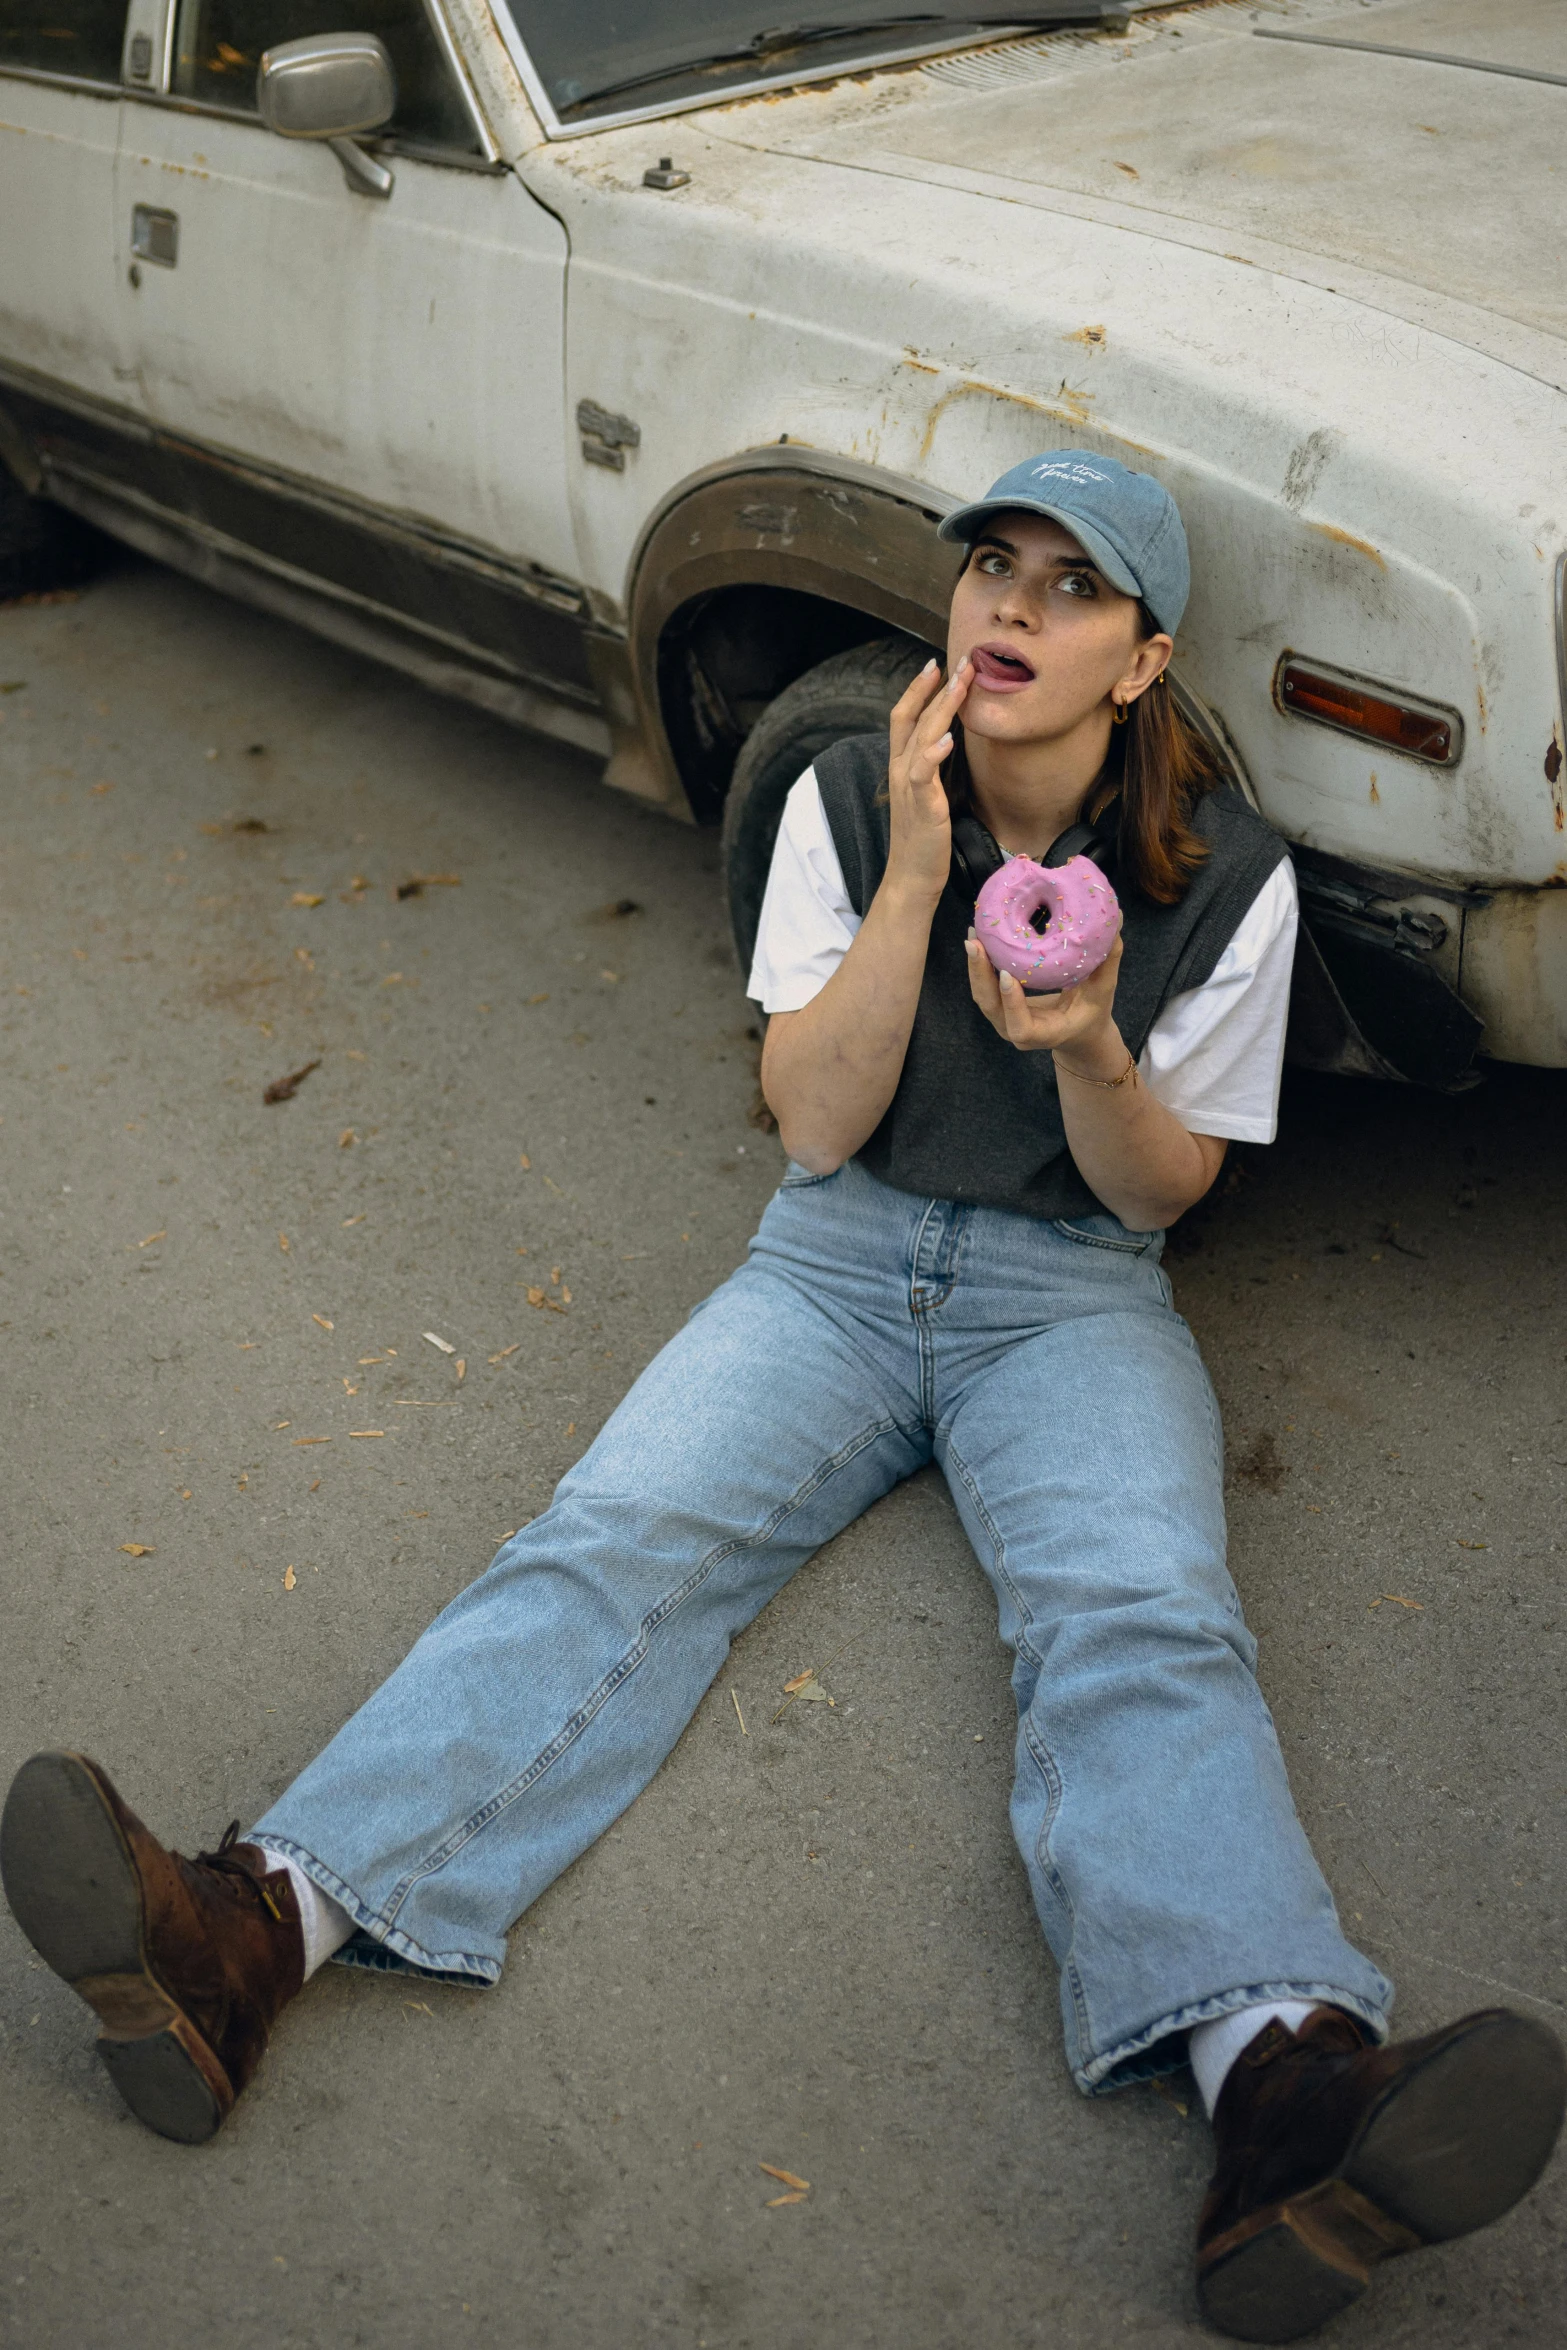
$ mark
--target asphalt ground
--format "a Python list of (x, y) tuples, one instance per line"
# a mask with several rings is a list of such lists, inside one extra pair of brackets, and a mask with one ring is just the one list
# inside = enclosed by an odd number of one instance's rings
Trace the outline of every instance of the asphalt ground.
[[(8, 1370), (0, 1773), (46, 1743), (93, 1752), (158, 1832), (189, 1850), (256, 1816), (577, 1456), (684, 1311), (732, 1268), (780, 1170), (777, 1143), (750, 1122), (757, 1047), (720, 914), (715, 843), (606, 793), (589, 766), (153, 569), (128, 562), (76, 601), (0, 610), (3, 951), (0, 955), (0, 1358)], [(652, 1789), (517, 1927), (502, 1986), (479, 1994), (328, 1970), (284, 2016), (256, 2085), (209, 2148), (171, 2146), (129, 2119), (93, 2056), (89, 2018), (0, 1914), (0, 2342), (35, 2350), (683, 2344), (697, 2350), (1185, 2343), (1198, 2338), (1188, 2252), (1210, 2141), (1188, 2079), (1085, 2103), (1062, 2066), (1055, 1984), (1006, 1827), (1009, 1692), (990, 1599), (938, 1479), (923, 1475), (820, 1554), (744, 1639)], [(1499, 1999), (1559, 2023), (1567, 2004), (1562, 1918), (1563, 1163), (1567, 1077), (1502, 1069), (1464, 1099), (1292, 1077), (1279, 1144), (1246, 1152), (1172, 1241), (1170, 1270), (1221, 1391), (1231, 1459), (1233, 1559), (1303, 1814), (1353, 1934), (1398, 1981), (1404, 2032)], [(1488, 2235), (1397, 2264), (1328, 2338), (1348, 2349), (1557, 2343), (1567, 2293), (1561, 2169)], [(777, 1710), (807, 1665), (835, 1699)], [(316, 1060), (291, 1101), (266, 1105), (266, 1086)]]

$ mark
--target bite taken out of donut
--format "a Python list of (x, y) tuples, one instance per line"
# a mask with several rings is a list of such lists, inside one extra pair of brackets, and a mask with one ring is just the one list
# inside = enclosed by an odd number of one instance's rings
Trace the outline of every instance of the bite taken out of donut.
[[(1022, 854), (1011, 858), (981, 886), (975, 909), (975, 932), (993, 966), (1010, 974), (1029, 992), (1056, 992), (1084, 981), (1102, 964), (1114, 944), (1120, 922), (1120, 906), (1111, 884), (1089, 857), (1078, 855), (1059, 868), (1045, 868)], [(1042, 929), (1035, 919), (1042, 915), (1049, 917)]]

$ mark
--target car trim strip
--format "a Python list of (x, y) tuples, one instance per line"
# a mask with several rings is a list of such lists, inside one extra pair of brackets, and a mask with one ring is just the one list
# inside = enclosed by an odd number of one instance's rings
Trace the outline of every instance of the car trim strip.
[(1411, 61), (1424, 62), (1567, 87), (1567, 75), (1420, 49), (1331, 35), (1267, 28), (1255, 28), (1254, 37), (1305, 45), (1321, 46), (1374, 54)]

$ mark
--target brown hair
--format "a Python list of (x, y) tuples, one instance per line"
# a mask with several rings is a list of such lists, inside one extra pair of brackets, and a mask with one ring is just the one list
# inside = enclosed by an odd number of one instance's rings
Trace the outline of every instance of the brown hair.
[[(1196, 803), (1223, 780), (1214, 752), (1179, 709), (1163, 676), (1128, 706), (1126, 724), (1112, 729), (1106, 764), (1084, 804), (1084, 815), (1095, 820), (1120, 796), (1117, 859), (1121, 877), (1145, 897), (1163, 906), (1179, 902), (1209, 850), (1190, 822)], [(943, 767), (943, 780), (953, 815), (974, 812), (961, 720), (954, 722), (954, 749)], [(1144, 608), (1141, 615), (1143, 636), (1157, 634), (1157, 624)]]

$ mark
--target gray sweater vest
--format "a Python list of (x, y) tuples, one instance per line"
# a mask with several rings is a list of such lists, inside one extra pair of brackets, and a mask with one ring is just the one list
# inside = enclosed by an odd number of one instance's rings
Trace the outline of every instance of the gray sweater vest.
[[(994, 1032), (971, 1000), (964, 953), (973, 907), (949, 885), (934, 918), (918, 1007), (897, 1091), (883, 1119), (857, 1157), (871, 1174), (894, 1189), (1052, 1218), (1104, 1211), (1069, 1155), (1050, 1052), (1021, 1053)], [(1115, 1020), (1132, 1054), (1139, 1057), (1158, 1015), (1171, 999), (1206, 982), (1267, 878), (1288, 855), (1284, 843), (1233, 787), (1225, 786), (1200, 800), (1190, 821), (1210, 852), (1179, 903), (1160, 907), (1124, 885), (1112, 859), (1106, 867), (1121, 899), (1124, 947), (1115, 1000)], [(886, 734), (841, 739), (814, 762), (822, 799), (852, 908), (863, 917), (883, 877), (889, 849), (890, 820), (885, 798), (889, 745)]]

